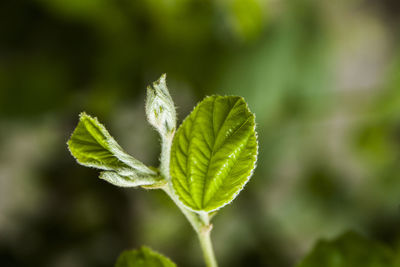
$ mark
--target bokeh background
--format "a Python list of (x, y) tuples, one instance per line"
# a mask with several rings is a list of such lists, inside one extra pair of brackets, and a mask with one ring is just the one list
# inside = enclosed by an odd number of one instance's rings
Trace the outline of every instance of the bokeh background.
[(254, 176), (236, 200), (221, 210), (214, 220), (213, 240), (220, 266), (260, 266), (291, 267), (321, 238), (332, 238), (348, 230), (355, 230), (395, 248), (400, 247), (400, 6), (397, 0), (340, 0), (334, 1), (286, 0), (14, 0), (0, 2), (0, 265), (6, 267), (32, 266), (55, 267), (110, 267), (123, 249), (147, 245), (167, 255), (183, 267), (203, 266), (199, 245), (189, 224), (163, 192), (118, 188), (98, 179), (98, 172), (78, 165), (69, 153), (65, 144), (78, 121), (78, 113), (83, 110), (99, 118), (124, 148), (132, 155), (149, 165), (157, 166), (160, 149), (157, 134), (145, 121), (144, 108), (145, 87), (166, 72), (170, 91), (176, 103), (180, 122), (204, 96), (212, 94), (236, 94), (245, 97), (256, 116), (260, 145), (258, 166)]

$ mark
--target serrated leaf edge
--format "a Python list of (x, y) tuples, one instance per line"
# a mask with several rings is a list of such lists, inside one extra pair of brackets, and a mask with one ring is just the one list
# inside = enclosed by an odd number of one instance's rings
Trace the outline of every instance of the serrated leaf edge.
[[(200, 214), (205, 213), (203, 212), (210, 213), (215, 212), (231, 203), (238, 195), (244, 188), (246, 186), (250, 179), (252, 177), (257, 166), (258, 156), (259, 150), (258, 135), (256, 130), (257, 126), (256, 121), (256, 115), (252, 112), (251, 111), (248, 105), (248, 104), (243, 97), (235, 95), (210, 95), (205, 97), (200, 101), (198, 101), (196, 105), (194, 107), (185, 118), (182, 122), (177, 129), (177, 132), (179, 129), (189, 117), (198, 105), (202, 102), (209, 98), (217, 96), (230, 97), (238, 97), (242, 99), (246, 105), (246, 107), (254, 117), (254, 128), (253, 128), (255, 135), (257, 145), (256, 148), (255, 161), (254, 166), (245, 181), (236, 193), (232, 195), (232, 200), (228, 201), (219, 207), (208, 211), (202, 210), (197, 210), (193, 209), (185, 204), (184, 203), (181, 199), (181, 198), (175, 191), (175, 189), (172, 183), (172, 179), (171, 180), (170, 181), (170, 185), (172, 192), (177, 198), (178, 200), (184, 207), (193, 212)], [(172, 167), (170, 168), (170, 173), (171, 172)], [(172, 178), (172, 177), (171, 173), (170, 174)]]
[[(102, 170), (107, 171), (113, 171), (118, 173), (123, 176), (133, 175), (137, 173), (134, 171), (139, 171), (144, 174), (148, 174), (150, 176), (155, 176), (158, 174), (145, 165), (145, 164), (126, 153), (111, 135), (102, 123), (100, 123), (96, 116), (93, 117), (89, 115), (84, 111), (79, 114), (79, 120), (78, 124), (80, 123), (82, 118), (87, 118), (90, 120), (94, 120), (96, 124), (101, 128), (102, 132), (106, 137), (106, 141), (110, 148), (110, 152), (115, 155), (116, 158), (128, 166), (130, 168), (110, 168), (103, 165), (94, 164), (90, 163), (81, 163), (78, 159), (73, 153), (72, 149), (70, 145), (73, 134), (74, 135), (76, 128), (74, 130), (71, 134), (66, 143), (67, 145), (67, 149), (78, 164), (83, 166)], [(139, 165), (138, 167), (131, 166), (133, 162)]]

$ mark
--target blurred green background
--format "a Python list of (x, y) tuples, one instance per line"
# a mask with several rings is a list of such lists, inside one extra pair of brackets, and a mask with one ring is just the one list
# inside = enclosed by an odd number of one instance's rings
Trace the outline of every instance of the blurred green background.
[(348, 230), (355, 230), (395, 248), (400, 248), (400, 6), (397, 0), (339, 0), (335, 1), (283, 0), (15, 0), (0, 2), (0, 265), (6, 267), (32, 266), (55, 267), (110, 267), (122, 250), (147, 245), (167, 255), (183, 267), (203, 266), (199, 245), (189, 224), (163, 192), (118, 188), (98, 179), (98, 171), (79, 166), (69, 153), (65, 144), (77, 123), (80, 110), (100, 118), (111, 133), (130, 154), (150, 165), (157, 166), (159, 150), (158, 135), (145, 121), (144, 108), (145, 87), (163, 73), (167, 73), (170, 92), (178, 108), (180, 122), (204, 96), (212, 94), (234, 94), (244, 96), (256, 116), (260, 145), (258, 166), (254, 176), (236, 200), (215, 216), (213, 238), (217, 257), (221, 266), (260, 266), (291, 267), (321, 238), (333, 238)]

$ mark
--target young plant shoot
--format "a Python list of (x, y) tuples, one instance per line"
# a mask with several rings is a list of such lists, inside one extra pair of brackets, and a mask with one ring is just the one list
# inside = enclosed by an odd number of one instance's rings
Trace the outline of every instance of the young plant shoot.
[[(146, 110), (147, 120), (158, 132), (161, 138), (161, 150), (160, 165), (158, 169), (148, 167), (144, 164), (126, 153), (97, 119), (81, 112), (79, 122), (68, 143), (69, 150), (81, 165), (101, 169), (100, 178), (114, 185), (124, 187), (140, 187), (163, 190), (175, 203), (191, 224), (198, 236), (207, 267), (216, 267), (217, 264), (210, 237), (212, 226), (210, 221), (211, 215), (229, 203), (238, 195), (250, 178), (256, 165), (258, 146), (255, 128), (255, 117), (241, 96), (209, 96), (200, 102), (177, 129), (175, 107), (166, 85), (166, 74), (147, 88)], [(148, 248), (143, 248), (137, 251), (123, 252), (117, 262), (116, 267), (139, 266), (176, 266), (170, 260)]]

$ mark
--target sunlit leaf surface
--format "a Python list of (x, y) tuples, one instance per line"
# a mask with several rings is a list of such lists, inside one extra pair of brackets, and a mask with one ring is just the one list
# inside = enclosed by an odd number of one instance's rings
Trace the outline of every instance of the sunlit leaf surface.
[(80, 114), (80, 120), (68, 143), (68, 146), (71, 153), (81, 165), (97, 168), (103, 170), (107, 170), (107, 172), (102, 173), (101, 178), (110, 182), (115, 185), (122, 186), (128, 186), (149, 185), (158, 180), (156, 173), (137, 160), (126, 153), (121, 148), (108, 132), (103, 125), (98, 122), (97, 118), (91, 117), (85, 113)]
[(235, 96), (211, 96), (202, 101), (185, 120), (176, 133), (173, 143), (171, 155), (171, 173), (174, 190), (184, 204), (192, 210), (209, 212), (217, 209), (227, 204), (234, 199), (249, 179), (255, 166), (257, 155), (257, 142), (255, 128), (255, 117), (249, 110), (247, 105), (243, 98)]

